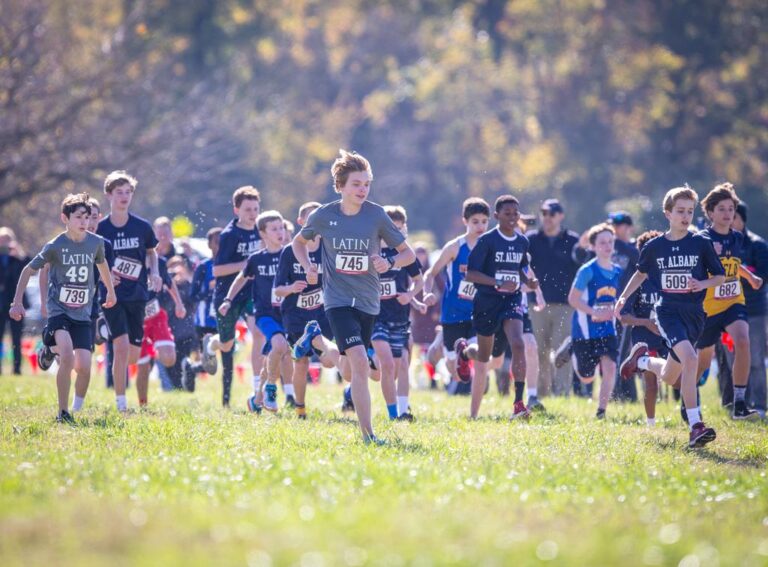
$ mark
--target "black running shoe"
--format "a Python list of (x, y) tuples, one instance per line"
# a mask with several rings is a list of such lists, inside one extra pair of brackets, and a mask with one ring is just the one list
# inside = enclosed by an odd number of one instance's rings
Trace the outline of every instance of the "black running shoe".
[(76, 422), (73, 416), (66, 410), (61, 410), (56, 418), (57, 423), (72, 425), (76, 425)]
[(50, 368), (55, 358), (55, 355), (49, 347), (43, 344), (38, 350), (37, 354), (38, 366), (41, 370), (46, 371)]
[(285, 406), (287, 408), (288, 408), (292, 409), (296, 407), (296, 403), (295, 398), (293, 395), (286, 395)]
[(732, 419), (735, 420), (760, 420), (760, 415), (758, 411), (753, 409), (748, 408), (744, 400), (734, 402), (733, 406)]
[(399, 415), (396, 419), (396, 421), (414, 422), (415, 420), (413, 414), (409, 412), (405, 412), (405, 413)]
[(196, 384), (196, 371), (188, 357), (185, 357), (182, 362), (182, 375), (181, 377), (183, 389), (189, 392), (194, 392)]

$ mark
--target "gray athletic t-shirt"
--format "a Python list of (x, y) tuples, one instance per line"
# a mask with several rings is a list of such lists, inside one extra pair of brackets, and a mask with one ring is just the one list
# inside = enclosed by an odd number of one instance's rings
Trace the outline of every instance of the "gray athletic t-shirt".
[(82, 242), (73, 241), (63, 233), (44, 245), (43, 249), (29, 264), (37, 271), (49, 263), (49, 284), (47, 298), (48, 318), (63, 314), (73, 320), (90, 322), (91, 318), (92, 303), (96, 287), (94, 275), (95, 265), (105, 262), (104, 242), (103, 238), (92, 233), (88, 232)]
[(405, 239), (380, 205), (366, 201), (357, 215), (346, 215), (341, 212), (341, 201), (336, 201), (316, 209), (310, 216), (299, 234), (309, 241), (320, 235), (323, 249), (323, 287), (325, 310), (340, 307), (353, 307), (371, 315), (378, 315), (380, 307), (379, 275), (374, 268), (369, 256), (380, 254), (381, 239), (390, 247), (399, 246)]

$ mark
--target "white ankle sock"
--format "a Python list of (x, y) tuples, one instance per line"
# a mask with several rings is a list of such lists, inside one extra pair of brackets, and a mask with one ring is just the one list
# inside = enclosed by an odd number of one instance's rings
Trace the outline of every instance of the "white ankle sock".
[(120, 411), (125, 411), (127, 408), (127, 403), (126, 396), (124, 395), (116, 395), (116, 399), (117, 409)]
[(529, 387), (528, 390), (528, 396), (531, 397), (537, 397), (537, 388), (533, 388)]
[(83, 408), (85, 398), (75, 395), (74, 398), (73, 402), (72, 407), (73, 412), (79, 411)]
[(646, 356), (642, 356), (638, 359), (637, 363), (637, 367), (642, 370), (648, 370), (649, 368), (650, 357)]
[(294, 384), (284, 384), (283, 388), (286, 396), (295, 396)]
[(655, 418), (647, 418), (647, 425), (651, 427), (655, 426), (656, 422)]
[(398, 415), (402, 415), (408, 411), (409, 400), (409, 396), (397, 396), (396, 402), (397, 406), (397, 411)]
[(695, 424), (701, 422), (699, 407), (696, 407), (692, 409), (686, 409), (686, 413), (688, 418), (689, 424), (689, 429), (692, 429)]

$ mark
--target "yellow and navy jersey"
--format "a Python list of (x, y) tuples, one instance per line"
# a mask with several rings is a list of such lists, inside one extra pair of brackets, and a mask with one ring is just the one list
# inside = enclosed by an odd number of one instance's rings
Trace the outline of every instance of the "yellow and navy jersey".
[(741, 265), (740, 253), (743, 246), (743, 234), (732, 229), (726, 234), (721, 234), (715, 231), (712, 227), (708, 227), (699, 233), (711, 240), (725, 271), (726, 281), (719, 286), (707, 289), (704, 304), (704, 309), (708, 317), (716, 315), (725, 311), (734, 304), (745, 304), (743, 284), (739, 275), (739, 269)]

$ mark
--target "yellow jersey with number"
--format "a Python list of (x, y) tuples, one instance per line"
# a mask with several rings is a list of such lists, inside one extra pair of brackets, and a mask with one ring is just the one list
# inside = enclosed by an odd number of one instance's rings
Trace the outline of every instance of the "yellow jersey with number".
[(743, 288), (744, 283), (739, 275), (739, 269), (741, 265), (741, 259), (739, 255), (743, 246), (743, 233), (731, 229), (727, 235), (717, 233), (711, 226), (701, 232), (711, 240), (725, 271), (725, 282), (718, 286), (707, 289), (704, 304), (704, 309), (708, 317), (722, 313), (733, 305), (740, 304), (745, 305), (745, 298)]

